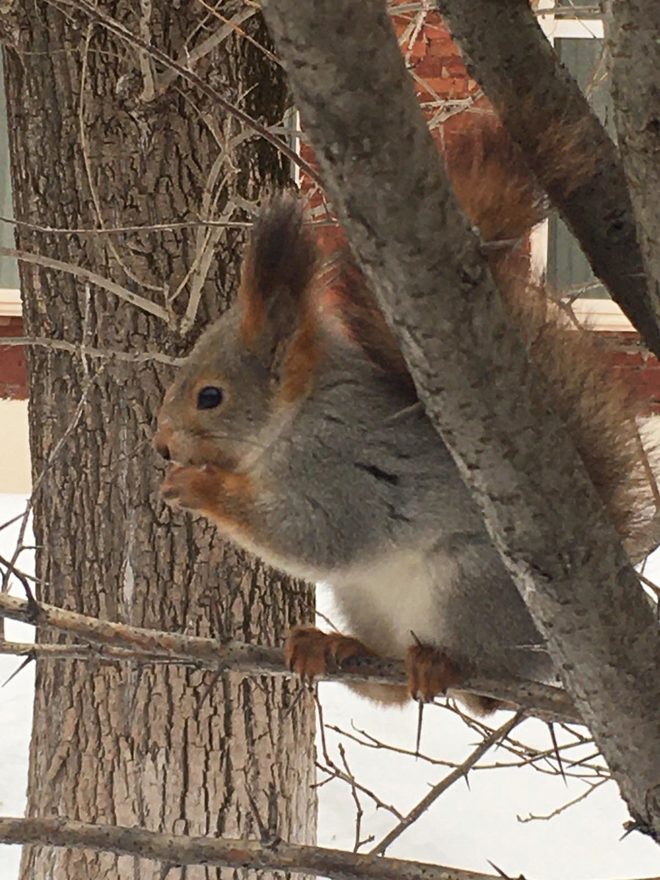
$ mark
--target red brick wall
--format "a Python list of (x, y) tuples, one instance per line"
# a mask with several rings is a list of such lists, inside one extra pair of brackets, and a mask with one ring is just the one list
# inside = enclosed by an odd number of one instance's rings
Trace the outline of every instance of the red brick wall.
[(26, 399), (28, 395), (27, 388), (27, 378), (24, 351), (23, 347), (17, 346), (2, 346), (2, 337), (19, 337), (23, 335), (23, 323), (20, 317), (13, 317), (0, 316), (0, 399)]
[(639, 335), (633, 331), (624, 333), (604, 333), (608, 343), (608, 357), (618, 375), (632, 390), (641, 407), (642, 413), (650, 415), (660, 415), (660, 364), (655, 356), (649, 353), (640, 342)]

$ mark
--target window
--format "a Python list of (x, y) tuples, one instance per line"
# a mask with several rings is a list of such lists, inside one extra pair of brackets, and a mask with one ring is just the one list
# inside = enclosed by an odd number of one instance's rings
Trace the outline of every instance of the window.
[[(7, 116), (5, 96), (3, 87), (2, 62), (0, 57), (0, 217), (12, 217), (11, 181), (10, 176)], [(17, 316), (21, 314), (19, 291), (19, 282), (17, 265), (14, 259), (0, 256), (0, 316)], [(15, 247), (13, 228), (11, 224), (0, 221), (0, 246), (11, 248)]]
[[(615, 135), (612, 112), (612, 105), (606, 60), (604, 54), (603, 24), (598, 4), (592, 0), (540, 0), (538, 8), (540, 24), (562, 62), (572, 74), (611, 136)], [(574, 310), (579, 317), (589, 318), (590, 323), (599, 329), (616, 330), (631, 329), (628, 322), (602, 285), (594, 275), (578, 244), (559, 217), (553, 215), (535, 235), (532, 244), (535, 266), (545, 272), (551, 286), (576, 298)]]

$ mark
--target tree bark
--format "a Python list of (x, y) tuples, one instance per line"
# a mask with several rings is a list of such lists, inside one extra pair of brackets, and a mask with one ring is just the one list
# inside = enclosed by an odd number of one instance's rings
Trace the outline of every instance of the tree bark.
[[(477, 79), (513, 139), (521, 145), (533, 171), (577, 239), (595, 274), (605, 283), (614, 298), (652, 351), (660, 357), (660, 291), (647, 285), (632, 204), (621, 159), (605, 128), (590, 108), (574, 79), (559, 61), (526, 0), (485, 0), (479, 4), (469, 0), (437, 0), (437, 5), (462, 52), (473, 76)], [(646, 38), (651, 76), (646, 81), (652, 89), (657, 72), (658, 50), (649, 30)], [(650, 12), (657, 22), (657, 4), (652, 0), (645, 0)], [(631, 91), (637, 87), (638, 66), (629, 80)], [(653, 200), (654, 188), (649, 188), (647, 204)], [(641, 92), (635, 106), (644, 107)], [(629, 4), (624, 0), (618, 6), (626, 9)]]
[(247, 839), (189, 837), (160, 834), (141, 829), (48, 819), (21, 819), (0, 817), (0, 843), (11, 843), (46, 840), (53, 846), (92, 847), (121, 854), (143, 853), (158, 861), (165, 868), (172, 864), (191, 866), (197, 864), (233, 866), (238, 878), (247, 877), (250, 868), (259, 870), (259, 877), (266, 876), (263, 870), (276, 869), (299, 876), (300, 871), (332, 880), (457, 880), (498, 880), (502, 875), (485, 874), (417, 861), (383, 857), (322, 847), (299, 845), (276, 839), (261, 842)]
[[(91, 284), (46, 267), (22, 264), (21, 282), (27, 335), (136, 354), (136, 364), (115, 357), (103, 362), (75, 351), (29, 349), (31, 447), (35, 485), (34, 522), (41, 599), (105, 619), (178, 632), (278, 645), (289, 626), (311, 617), (311, 588), (285, 579), (221, 541), (211, 525), (167, 509), (157, 495), (162, 469), (151, 449), (152, 425), (172, 369), (144, 359), (145, 351), (181, 355), (202, 325), (224, 308), (236, 287), (241, 236), (229, 229), (205, 241), (206, 229), (91, 235), (56, 235), (18, 227), (18, 247), (88, 268), (156, 302), (173, 316), (169, 325)], [(284, 680), (133, 663), (111, 668), (70, 660), (38, 662), (27, 815), (135, 825), (162, 832), (258, 836), (251, 798), (266, 823), (276, 802), (278, 834), (302, 843), (312, 842), (315, 829), (312, 704), (298, 695), (298, 685)], [(287, 167), (273, 146), (253, 140), (231, 148), (240, 135), (232, 119), (177, 79), (151, 103), (145, 98), (163, 69), (94, 24), (81, 26), (46, 2), (17, 4), (5, 58), (16, 219), (47, 227), (91, 228), (179, 221), (210, 215), (246, 219), (231, 211), (232, 199), (250, 199), (288, 178)], [(279, 120), (287, 92), (281, 73), (258, 49), (229, 30), (230, 38), (196, 63), (198, 71), (267, 125)], [(198, 4), (116, 3), (106, 10), (173, 57), (181, 57), (219, 23)], [(140, 857), (33, 845), (25, 851), (21, 873), (24, 879), (161, 878), (160, 867)], [(183, 340), (173, 327), (185, 312), (187, 291), (197, 283), (201, 298), (196, 329)], [(172, 868), (167, 878), (193, 880), (218, 876), (215, 868)], [(256, 19), (244, 25), (258, 41), (268, 37)], [(175, 299), (172, 294), (191, 268), (191, 284)], [(228, 3), (221, 11), (230, 18), (241, 5)]]
[(660, 67), (660, 5), (652, 0), (613, 0), (607, 5), (610, 12), (610, 25), (608, 32), (616, 126), (621, 153), (637, 225), (637, 232), (646, 269), (649, 296), (660, 302), (660, 164), (660, 89), (658, 82)]
[(548, 645), (555, 664), (610, 767), (635, 818), (645, 830), (660, 836), (660, 647), (656, 620), (561, 420), (553, 413), (517, 334), (510, 327), (495, 286), (481, 257), (479, 242), (457, 206), (420, 111), (382, 0), (322, 0), (310, 5), (292, 0), (269, 0), (264, 5), (265, 17), (289, 75), (305, 128), (323, 172), (326, 187), (358, 259), (373, 284), (386, 315), (398, 337), (430, 419), (439, 430), (480, 507), (491, 536)]

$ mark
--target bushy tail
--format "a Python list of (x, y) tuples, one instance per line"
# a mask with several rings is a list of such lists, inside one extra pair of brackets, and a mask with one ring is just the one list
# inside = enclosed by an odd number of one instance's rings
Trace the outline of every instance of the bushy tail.
[[(525, 342), (531, 358), (544, 377), (554, 408), (565, 422), (589, 474), (620, 536), (629, 539), (652, 514), (653, 499), (635, 420), (636, 408), (630, 390), (614, 376), (604, 345), (593, 332), (570, 324), (568, 318), (541, 283), (532, 280), (528, 259), (528, 232), (545, 216), (545, 200), (536, 185), (521, 150), (510, 141), (501, 128), (491, 122), (469, 134), (473, 143), (448, 154), (448, 169), (456, 195), (484, 241), (484, 251), (511, 318)], [(585, 159), (566, 157), (579, 174)]]
[[(653, 514), (653, 495), (635, 421), (635, 408), (630, 391), (613, 374), (604, 347), (593, 332), (573, 326), (542, 285), (531, 278), (528, 234), (545, 216), (546, 202), (529, 169), (522, 153), (491, 118), (483, 117), (480, 125), (461, 134), (446, 152), (446, 165), (456, 196), (483, 241), (485, 255), (515, 327), (523, 338), (531, 358), (544, 378), (555, 410), (565, 422), (589, 474), (608, 511), (613, 523), (623, 539), (631, 538)], [(343, 287), (346, 302), (345, 315), (349, 331), (373, 361), (386, 369), (405, 371), (396, 342), (380, 313), (372, 295), (360, 274), (350, 262)]]

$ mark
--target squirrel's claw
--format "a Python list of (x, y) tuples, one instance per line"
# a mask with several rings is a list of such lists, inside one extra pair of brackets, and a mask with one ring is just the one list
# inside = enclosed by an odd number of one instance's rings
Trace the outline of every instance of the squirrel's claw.
[(360, 659), (376, 655), (358, 639), (338, 633), (325, 633), (314, 627), (296, 627), (291, 632), (284, 647), (285, 661), (289, 669), (297, 673), (304, 679), (311, 680), (332, 668), (358, 666)]
[(432, 701), (436, 696), (445, 694), (447, 689), (457, 684), (460, 679), (459, 671), (442, 649), (432, 646), (419, 644), (409, 646), (406, 656), (405, 663), (408, 680), (408, 689), (412, 699), (428, 702)]

